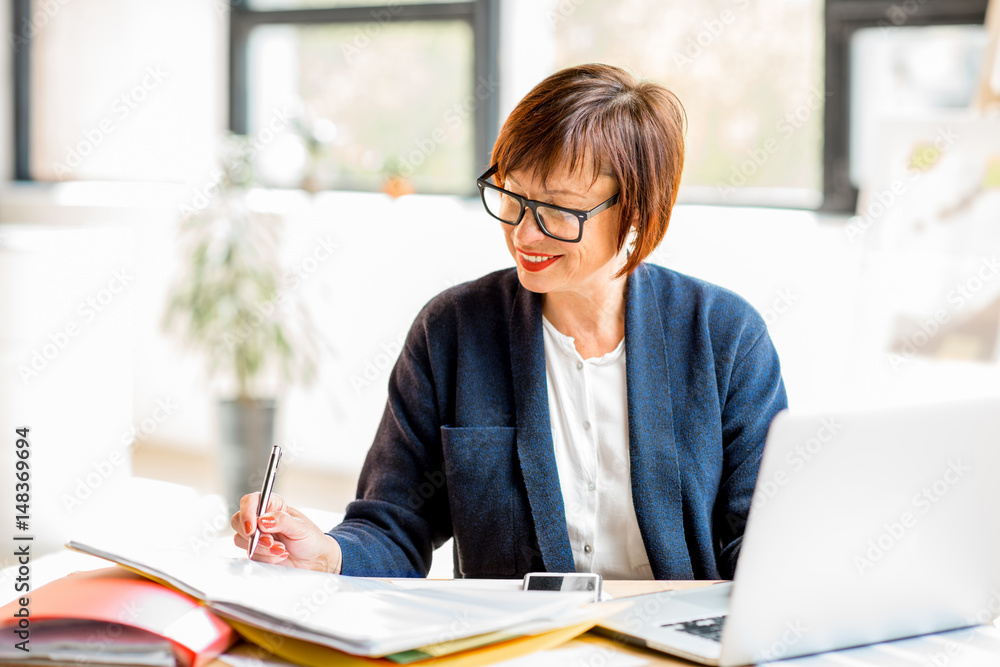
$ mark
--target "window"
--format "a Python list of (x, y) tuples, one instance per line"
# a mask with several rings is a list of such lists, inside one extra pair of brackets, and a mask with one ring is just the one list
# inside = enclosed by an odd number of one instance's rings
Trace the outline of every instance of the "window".
[(86, 3), (17, 1), (14, 6), (16, 30), (10, 35), (15, 59), (15, 177), (20, 180), (56, 181), (67, 180), (148, 181), (184, 182), (201, 180), (216, 162), (216, 141), (221, 133), (225, 102), (219, 48), (228, 24), (212, 3), (155, 2), (139, 5), (129, 0), (95, 0)]
[[(260, 177), (268, 183), (317, 189), (376, 190), (388, 176), (403, 175), (421, 192), (473, 194), (475, 176), (486, 163), (497, 129), (497, 75), (494, 54), (496, 38), (495, 0), (385, 4), (307, 0), (254, 0), (231, 8), (231, 93), (230, 126), (233, 131), (261, 137)], [(264, 141), (269, 127), (291, 128), (273, 141)]]
[[(865, 157), (861, 144), (871, 132), (871, 125), (862, 122), (862, 115), (876, 110), (927, 109), (965, 105), (973, 92), (966, 89), (970, 80), (975, 83), (984, 41), (981, 30), (989, 0), (826, 0), (826, 80), (828, 107), (824, 122), (824, 209), (833, 212), (853, 212), (856, 205), (859, 179), (863, 177)], [(908, 76), (905, 71), (930, 54), (944, 58), (955, 67), (952, 71), (935, 75), (941, 63), (917, 76)], [(895, 61), (897, 68), (895, 74), (888, 75), (885, 68)], [(910, 48), (915, 41), (921, 44), (919, 53)], [(880, 92), (872, 89), (879, 83), (884, 87)]]
[(822, 77), (822, 0), (706, 0), (695, 3), (664, 3), (660, 0), (623, 0), (611, 3), (561, 1), (551, 16), (554, 67), (597, 61), (623, 66), (639, 77), (660, 81), (677, 95), (686, 108), (689, 124), (680, 200), (735, 204), (757, 204), (814, 207), (820, 204), (822, 185), (822, 118), (826, 101)]
[(887, 114), (916, 115), (926, 111), (945, 109), (966, 109), (972, 104), (986, 52), (987, 36), (984, 26), (957, 25), (953, 26), (895, 27), (860, 28), (851, 37), (849, 145), (849, 173), (851, 186), (858, 189), (869, 178), (868, 169), (876, 157), (878, 148), (877, 123)]

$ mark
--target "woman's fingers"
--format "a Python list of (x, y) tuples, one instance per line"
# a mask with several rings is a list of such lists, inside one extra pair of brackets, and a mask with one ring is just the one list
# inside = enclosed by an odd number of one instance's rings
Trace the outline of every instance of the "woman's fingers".
[[(279, 563), (287, 559), (290, 555), (282, 542), (275, 539), (271, 535), (262, 534), (253, 553), (252, 560), (260, 562)], [(238, 534), (234, 536), (234, 544), (245, 553), (250, 540)]]
[(311, 522), (297, 517), (286, 511), (275, 511), (262, 514), (258, 520), (258, 526), (262, 533), (268, 534), (279, 534), (284, 538), (291, 540), (301, 540), (312, 536), (317, 529)]
[[(257, 529), (257, 506), (259, 502), (259, 491), (245, 495), (241, 498), (239, 511), (231, 519), (231, 526), (237, 534), (248, 536)], [(268, 506), (264, 512), (284, 511), (290, 509), (280, 495), (272, 493), (269, 498)]]
[(274, 563), (323, 571), (339, 571), (340, 555), (339, 545), (305, 515), (287, 504), (281, 496), (272, 494), (266, 511), (258, 517), (256, 511), (259, 494), (253, 493), (241, 497), (240, 510), (230, 519), (234, 532), (234, 544), (245, 552), (255, 531), (260, 530), (260, 536), (251, 559), (256, 561)]
[(279, 520), (279, 517), (288, 517), (285, 510), (291, 509), (279, 494), (270, 494), (267, 511), (267, 520), (260, 522), (256, 515), (260, 493), (245, 494), (240, 500), (240, 510), (231, 517), (231, 526), (235, 532), (234, 544), (245, 552), (248, 547), (251, 535), (259, 529), (261, 533), (260, 538), (252, 556), (253, 560), (261, 562), (280, 563), (288, 559), (289, 554), (284, 544), (266, 533), (271, 532), (280, 532), (279, 526), (288, 523)]

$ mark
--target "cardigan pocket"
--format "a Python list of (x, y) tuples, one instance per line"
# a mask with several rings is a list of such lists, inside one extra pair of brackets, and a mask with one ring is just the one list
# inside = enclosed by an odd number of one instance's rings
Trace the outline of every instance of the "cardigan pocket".
[(440, 430), (456, 550), (456, 571), (463, 577), (486, 578), (512, 577), (516, 572), (516, 545), (513, 509), (518, 469), (515, 427), (444, 427)]

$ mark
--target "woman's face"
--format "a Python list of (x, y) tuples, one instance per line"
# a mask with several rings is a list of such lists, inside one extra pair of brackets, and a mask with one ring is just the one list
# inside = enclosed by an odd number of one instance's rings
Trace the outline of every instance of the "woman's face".
[[(516, 262), (520, 282), (526, 289), (537, 293), (602, 291), (624, 263), (625, 251), (619, 252), (616, 247), (619, 208), (615, 204), (584, 222), (582, 239), (577, 243), (563, 242), (544, 235), (539, 228), (530, 209), (525, 210), (523, 220), (516, 226), (501, 223), (509, 250)], [(562, 171), (550, 175), (546, 183), (531, 177), (524, 169), (510, 172), (501, 187), (527, 198), (579, 210), (591, 210), (619, 191), (613, 178), (602, 174), (594, 181), (591, 173), (573, 174)]]

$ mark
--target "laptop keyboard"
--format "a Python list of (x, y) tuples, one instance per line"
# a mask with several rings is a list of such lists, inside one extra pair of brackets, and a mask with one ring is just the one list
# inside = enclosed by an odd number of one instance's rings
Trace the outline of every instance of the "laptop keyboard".
[(673, 629), (680, 632), (684, 632), (717, 642), (721, 641), (721, 637), (725, 616), (716, 616), (707, 618), (663, 625), (662, 627)]

